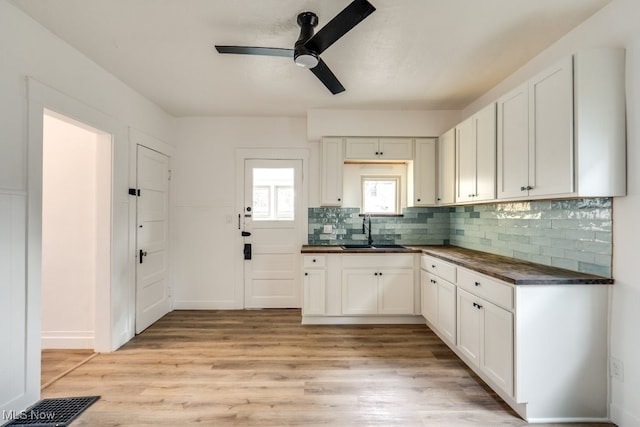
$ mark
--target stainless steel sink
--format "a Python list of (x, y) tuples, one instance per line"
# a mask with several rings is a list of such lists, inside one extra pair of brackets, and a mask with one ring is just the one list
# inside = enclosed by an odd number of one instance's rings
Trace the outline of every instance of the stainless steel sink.
[(380, 249), (405, 249), (406, 247), (402, 245), (396, 244), (375, 244), (371, 245), (365, 244), (348, 244), (346, 245), (341, 245), (341, 249), (373, 249), (371, 250)]

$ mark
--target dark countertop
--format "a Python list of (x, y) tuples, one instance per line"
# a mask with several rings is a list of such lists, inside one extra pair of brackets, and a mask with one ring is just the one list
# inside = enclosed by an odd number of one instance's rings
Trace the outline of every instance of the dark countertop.
[(553, 267), (512, 258), (453, 246), (419, 246), (424, 253), (503, 281), (517, 285), (571, 284), (614, 284), (614, 279)]
[(421, 246), (409, 245), (405, 248), (361, 249), (343, 249), (339, 246), (329, 245), (306, 245), (302, 247), (301, 253), (397, 253), (423, 253), (509, 283), (517, 285), (572, 284), (614, 284), (614, 279), (534, 263), (494, 254), (453, 246)]

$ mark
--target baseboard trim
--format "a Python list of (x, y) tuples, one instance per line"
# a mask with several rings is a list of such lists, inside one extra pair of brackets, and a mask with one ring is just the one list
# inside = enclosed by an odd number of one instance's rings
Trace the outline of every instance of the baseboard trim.
[(43, 331), (41, 334), (41, 341), (42, 349), (94, 349), (95, 344), (94, 331)]
[(615, 423), (616, 425), (621, 427), (630, 426), (640, 426), (640, 415), (635, 415), (616, 404), (611, 404), (610, 408), (611, 418), (611, 422)]
[(424, 324), (424, 318), (419, 315), (404, 315), (400, 316), (302, 316), (302, 324), (307, 325), (335, 325), (380, 324)]

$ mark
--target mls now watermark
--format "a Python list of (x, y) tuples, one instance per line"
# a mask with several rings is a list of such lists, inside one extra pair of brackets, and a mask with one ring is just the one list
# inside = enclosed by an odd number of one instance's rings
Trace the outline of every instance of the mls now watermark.
[(38, 421), (50, 421), (55, 419), (55, 412), (33, 411), (34, 410), (24, 412), (10, 411), (3, 410), (2, 415), (3, 420), (8, 421), (8, 420), (17, 421), (27, 421), (31, 422)]

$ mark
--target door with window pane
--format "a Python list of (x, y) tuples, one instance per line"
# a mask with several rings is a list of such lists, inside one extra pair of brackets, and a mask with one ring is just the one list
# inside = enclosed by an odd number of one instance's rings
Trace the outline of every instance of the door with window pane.
[(244, 241), (245, 245), (244, 260), (245, 308), (297, 308), (301, 306), (300, 248), (302, 241), (301, 207), (302, 165), (301, 160), (245, 160), (245, 198), (243, 220)]

